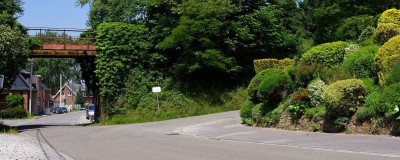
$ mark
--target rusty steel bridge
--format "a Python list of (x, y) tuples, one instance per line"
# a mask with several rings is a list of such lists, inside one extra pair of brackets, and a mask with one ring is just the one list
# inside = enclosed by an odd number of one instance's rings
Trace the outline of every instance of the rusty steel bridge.
[(33, 27), (28, 28), (29, 35), (34, 39), (32, 40), (38, 43), (38, 44), (30, 47), (30, 57), (34, 58), (44, 57), (65, 58), (88, 57), (94, 57), (96, 54), (95, 38), (90, 35), (93, 35), (93, 30), (87, 29), (79, 29), (57, 28)]

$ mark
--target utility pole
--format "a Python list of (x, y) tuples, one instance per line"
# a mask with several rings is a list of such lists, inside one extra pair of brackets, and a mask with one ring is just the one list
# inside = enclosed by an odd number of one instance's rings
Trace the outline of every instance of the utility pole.
[(32, 109), (32, 85), (33, 71), (33, 59), (31, 59), (31, 64), (30, 79), (29, 78), (30, 82), (29, 85), (30, 83), (29, 89), (30, 87), (29, 102), (29, 115), (32, 115), (32, 111), (31, 113)]
[(60, 93), (59, 91), (60, 96), (59, 94), (60, 98), (59, 107), (61, 107), (62, 101), (62, 93), (61, 95), (62, 89), (62, 74), (60, 74)]

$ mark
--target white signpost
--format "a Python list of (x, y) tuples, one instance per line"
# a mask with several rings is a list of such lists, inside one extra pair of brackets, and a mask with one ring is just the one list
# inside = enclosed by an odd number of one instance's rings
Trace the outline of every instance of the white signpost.
[(4, 75), (0, 74), (0, 89), (4, 88), (3, 87), (4, 81)]
[(157, 94), (157, 99), (158, 107), (158, 111), (160, 108), (159, 100), (158, 96), (159, 98), (159, 94), (161, 91), (161, 87), (152, 87), (152, 92)]

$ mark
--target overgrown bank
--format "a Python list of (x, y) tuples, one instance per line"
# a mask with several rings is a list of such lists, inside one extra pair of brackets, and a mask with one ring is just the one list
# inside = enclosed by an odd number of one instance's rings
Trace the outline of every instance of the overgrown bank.
[[(360, 35), (361, 41), (335, 42), (322, 44), (314, 47), (293, 60), (293, 63), (287, 63), (288, 59), (282, 60), (270, 59), (258, 60), (255, 67), (259, 71), (248, 86), (249, 99), (245, 102), (241, 109), (241, 115), (243, 122), (249, 125), (282, 128), (294, 130), (300, 129), (304, 130), (330, 132), (363, 133), (400, 135), (400, 114), (399, 110), (400, 98), (400, 80), (399, 76), (400, 56), (399, 44), (400, 36), (388, 31), (383, 31), (379, 26), (389, 23), (399, 23), (397, 17), (400, 11), (395, 9), (391, 9), (384, 12), (378, 21), (377, 28), (369, 32), (369, 36), (364, 34)], [(384, 42), (381, 47), (380, 42)]]

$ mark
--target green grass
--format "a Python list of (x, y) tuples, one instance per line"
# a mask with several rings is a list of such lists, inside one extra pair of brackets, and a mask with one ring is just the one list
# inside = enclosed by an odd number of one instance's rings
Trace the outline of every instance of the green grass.
[[(228, 111), (239, 110), (243, 103), (247, 98), (247, 93), (245, 88), (240, 88), (223, 94), (219, 97), (219, 103), (216, 104), (210, 103), (210, 97), (206, 96), (197, 97), (195, 100), (193, 99), (186, 100), (185, 105), (180, 106), (176, 106), (177, 102), (170, 102), (173, 101), (178, 101), (181, 99), (175, 99), (174, 97), (165, 99), (166, 102), (161, 103), (160, 110), (157, 110), (157, 107), (143, 107), (135, 109), (129, 109), (125, 115), (116, 115), (111, 118), (101, 119), (100, 121), (101, 125), (127, 124), (134, 123), (139, 123), (156, 121), (160, 121), (179, 118), (209, 114), (223, 112)], [(153, 103), (149, 103), (153, 106), (157, 106)]]
[(0, 133), (13, 134), (17, 134), (18, 132), (16, 128), (12, 127), (11, 127), (7, 125), (2, 124), (2, 122), (0, 122)]

